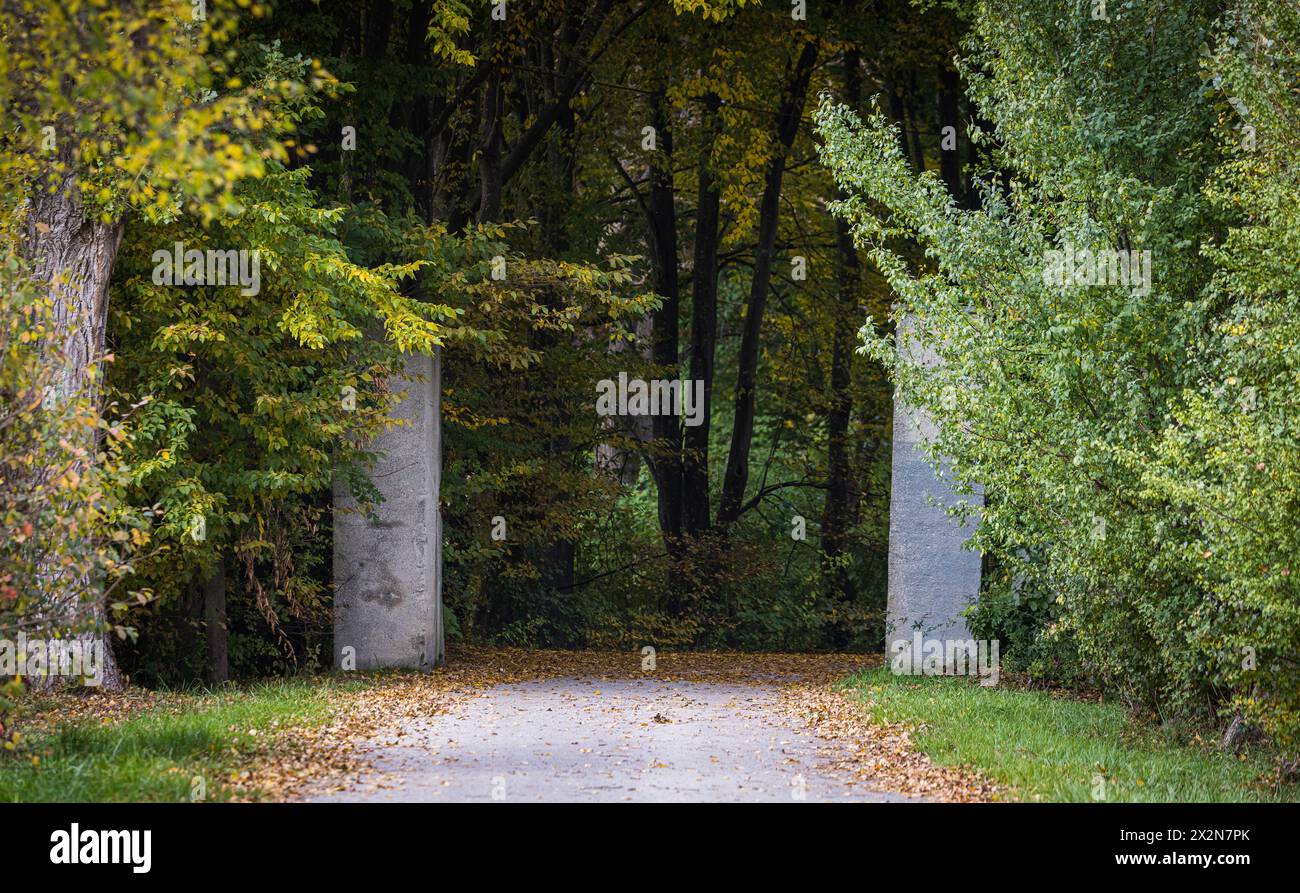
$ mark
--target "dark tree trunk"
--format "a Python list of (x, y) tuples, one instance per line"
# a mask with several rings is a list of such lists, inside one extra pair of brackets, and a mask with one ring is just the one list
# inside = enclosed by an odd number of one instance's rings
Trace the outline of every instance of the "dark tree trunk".
[(711, 148), (719, 127), (717, 115), (720, 102), (716, 95), (710, 93), (705, 99), (706, 114), (711, 136), (701, 151), (699, 174), (693, 280), (690, 380), (703, 382), (703, 404), (700, 425), (686, 427), (683, 467), (684, 504), (683, 521), (686, 534), (695, 537), (710, 526), (709, 479), (709, 447), (714, 366), (717, 335), (718, 259), (720, 188), (710, 169)]
[[(567, 202), (573, 193), (576, 174), (576, 159), (572, 149), (572, 140), (577, 121), (568, 103), (562, 106), (557, 122), (560, 131), (547, 142), (545, 157), (553, 182), (547, 184), (547, 195), (540, 212), (543, 239), (554, 256), (561, 257), (570, 249), (570, 238), (567, 229)], [(567, 592), (573, 588), (576, 578), (575, 570), (578, 544), (571, 540), (562, 540), (547, 546), (542, 562), (545, 569), (544, 584), (553, 591)], [(565, 437), (554, 438), (550, 446), (551, 453), (570, 465), (577, 461), (572, 441)], [(570, 413), (564, 410), (562, 424), (570, 423)], [(557, 402), (563, 397), (557, 393)]]
[(897, 81), (891, 80), (888, 85), (889, 91), (890, 114), (899, 127), (900, 146), (904, 155), (910, 162), (915, 170), (923, 170), (923, 161), (920, 154), (919, 143), (912, 138), (911, 131), (912, 125), (907, 111), (908, 103), (905, 98), (903, 85)]
[[(547, 103), (539, 109), (506, 152), (501, 137), (501, 122), (505, 99), (502, 87), (512, 60), (500, 57), (501, 47), (490, 46), (478, 48), (479, 62), (475, 73), (464, 86), (471, 87), (484, 82), (482, 107), (471, 110), (470, 120), (479, 121), (478, 160), (474, 161), (472, 144), (469, 152), (452, 154), (467, 169), (477, 166), (480, 176), (477, 188), (467, 183), (468, 191), (449, 213), (448, 230), (459, 234), (471, 219), (493, 220), (499, 217), (502, 190), (530, 159), (552, 129), (568, 112), (573, 99), (588, 81), (594, 40), (612, 10), (612, 0), (598, 0), (585, 10), (580, 23), (568, 18), (561, 27), (561, 37), (550, 51), (557, 64), (555, 70), (549, 74), (556, 86)], [(451, 114), (445, 114), (436, 121), (436, 130), (451, 125)]]
[[(847, 223), (841, 219), (836, 221), (839, 259), (838, 300), (833, 331), (830, 408), (827, 421), (828, 429), (827, 491), (822, 521), (822, 548), (825, 555), (822, 571), (823, 589), (832, 600), (844, 604), (851, 603), (855, 596), (851, 575), (841, 562), (847, 548), (854, 486), (850, 465), (850, 423), (853, 407), (851, 386), (853, 354), (858, 314), (857, 296), (860, 283), (860, 269), (856, 249)], [(857, 51), (849, 51), (844, 56), (843, 101), (856, 110), (861, 97), (860, 60)]]
[(212, 574), (205, 583), (203, 591), (203, 610), (206, 635), (206, 668), (205, 677), (208, 684), (217, 685), (227, 682), (229, 678), (228, 653), (229, 632), (227, 618), (226, 577), (224, 560), (219, 560)]
[[(673, 175), (673, 143), (665, 96), (660, 92), (653, 99), (652, 123), (656, 132), (657, 152), (652, 161), (649, 211), (656, 291), (662, 298), (662, 305), (653, 315), (652, 356), (661, 376), (676, 377), (679, 364), (679, 309), (678, 243)], [(652, 466), (658, 494), (658, 513), (661, 531), (670, 551), (677, 551), (682, 531), (682, 493), (681, 428), (677, 416), (658, 415), (653, 417)]]
[[(405, 153), (401, 168), (412, 194), (415, 213), (427, 224), (434, 220), (434, 198), (429, 167), (429, 154), (435, 150), (436, 141), (430, 125), (435, 102), (426, 90), (411, 96), (410, 101), (395, 103), (390, 111), (390, 123), (395, 130), (406, 130), (420, 137), (420, 146)], [(429, 0), (412, 4), (406, 23), (403, 63), (409, 71), (415, 72), (427, 62), (426, 39), (433, 9)]]
[(780, 200), (786, 157), (797, 135), (807, 88), (818, 50), (814, 42), (805, 45), (797, 61), (777, 118), (778, 148), (767, 174), (760, 206), (759, 230), (754, 269), (743, 328), (738, 363), (733, 430), (718, 514), (719, 526), (727, 527), (739, 517), (748, 478), (748, 468), (756, 408), (756, 380), (762, 322), (769, 291), (779, 222)]
[[(908, 74), (906, 87), (902, 98), (906, 113), (905, 133), (909, 139), (910, 151), (915, 166), (918, 171), (925, 169), (925, 156), (924, 147), (921, 136), (922, 116), (918, 113), (916, 103), (921, 91), (918, 87), (916, 69), (911, 69)], [(926, 125), (928, 129), (928, 116), (926, 116)]]
[(551, 544), (546, 547), (543, 557), (543, 584), (552, 591), (567, 592), (573, 588), (575, 583), (576, 543), (567, 540)]
[(479, 149), (478, 167), (480, 182), (480, 195), (478, 205), (478, 218), (480, 222), (495, 221), (500, 217), (503, 182), (502, 160), (501, 156), (502, 138), (503, 94), (501, 84), (502, 73), (498, 68), (489, 76), (483, 103), (482, 133)]
[(366, 9), (363, 53), (366, 58), (375, 59), (381, 58), (386, 54), (393, 24), (395, 11), (391, 0), (375, 0)]
[[(958, 73), (948, 65), (940, 71), (940, 84), (938, 110), (940, 141), (940, 169), (942, 179), (949, 185), (955, 199), (964, 205), (968, 202), (966, 191), (961, 184), (961, 157), (959, 109), (960, 84)], [(952, 149), (944, 149), (943, 144), (943, 131), (944, 127), (954, 127), (955, 142)]]
[[(448, 230), (456, 235), (464, 233), (467, 225), (473, 221), (477, 202), (481, 194), (481, 183), (475, 184), (472, 179), (477, 138), (468, 127), (448, 127), (445, 131), (445, 143), (441, 175), (446, 179), (443, 185), (448, 205)], [(464, 102), (468, 106), (467, 119), (475, 122), (481, 114), (482, 91), (474, 90)]]

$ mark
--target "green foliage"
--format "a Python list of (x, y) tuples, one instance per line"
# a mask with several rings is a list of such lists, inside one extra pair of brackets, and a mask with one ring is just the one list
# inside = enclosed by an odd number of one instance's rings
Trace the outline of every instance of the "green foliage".
[[(392, 423), (389, 410), (399, 396), (386, 388), (401, 349), (431, 351), (450, 309), (404, 297), (398, 289), (420, 264), (364, 266), (353, 263), (338, 236), (345, 224), (342, 209), (320, 209), (306, 183), (308, 171), (271, 167), (262, 179), (246, 181), (236, 192), (244, 212), (205, 227), (194, 218), (134, 228), (121, 249), (112, 333), (122, 360), (109, 383), (142, 405), (130, 458), (134, 493), (159, 510), (158, 539), (168, 550), (139, 571), (162, 594), (177, 598), (229, 558), (237, 560), (245, 596), (259, 608), (269, 629), (292, 654), (292, 646), (280, 631), (282, 611), (297, 619), (321, 619), (329, 603), (320, 571), (328, 533), (326, 494), (336, 473), (363, 481), (369, 440)], [(190, 249), (258, 252), (261, 290), (248, 295), (240, 284), (184, 286), (155, 281), (157, 262), (179, 242)]]
[(326, 679), (274, 681), (219, 693), (196, 691), (169, 692), (128, 717), (111, 722), (87, 718), (71, 720), (33, 735), (28, 748), (37, 760), (0, 762), (0, 802), (189, 802), (257, 798), (262, 792), (238, 786), (240, 775), (286, 728), (318, 726), (334, 716), (337, 696), (363, 683), (336, 683)]
[[(81, 392), (54, 397), (49, 356), (59, 350), (60, 338), (50, 312), (50, 302), (24, 278), (19, 261), (11, 255), (0, 260), (0, 300), (4, 301), (0, 337), (0, 635), (11, 636), (21, 630), (33, 636), (70, 635), (97, 627), (91, 580), (102, 580), (112, 588), (130, 571), (129, 560), (134, 550), (150, 541), (142, 520), (119, 499), (128, 474), (124, 453), (132, 444), (125, 422), (104, 412), (91, 400), (92, 382), (100, 367), (88, 369)], [(75, 593), (82, 607), (58, 618), (48, 615), (41, 593), (49, 588)], [(96, 442), (87, 432), (101, 434), (99, 450), (94, 454), (84, 444)]]
[[(557, 579), (555, 562), (564, 543), (591, 542), (613, 531), (608, 505), (619, 496), (617, 479), (596, 467), (596, 447), (611, 442), (635, 450), (635, 436), (610, 430), (593, 410), (596, 382), (623, 369), (649, 367), (636, 357), (639, 346), (629, 325), (655, 307), (659, 298), (632, 287), (629, 259), (615, 254), (599, 265), (526, 258), (500, 240), (509, 234), (526, 235), (524, 227), (479, 226), (471, 229), (470, 239), (486, 237), (479, 265), (460, 261), (444, 288), (461, 312), (447, 337), (449, 363), (444, 367), (443, 418), (445, 435), (443, 488), (447, 603), (464, 635), (479, 633), (513, 644), (584, 645), (598, 608), (585, 594), (555, 589), (577, 581)], [(497, 282), (489, 276), (491, 257), (503, 257), (509, 275)], [(505, 540), (491, 539), (493, 517), (508, 519)], [(628, 561), (636, 554), (615, 548), (616, 561)]]
[[(117, 631), (122, 637), (135, 632), (123, 625), (128, 604), (148, 601), (148, 591), (125, 589), (133, 560), (150, 541), (148, 518), (124, 501), (130, 473), (127, 463), (133, 419), (123, 417), (114, 405), (102, 410), (92, 395), (100, 366), (89, 367), (79, 390), (56, 397), (54, 364), (62, 343), (49, 298), (25, 276), (22, 264), (10, 253), (0, 259), (0, 638), (13, 640), (20, 632), (31, 639), (64, 638)], [(6, 679), (0, 684), (0, 744), (11, 750), (15, 741), (11, 716), (22, 680)], [(113, 600), (107, 615), (100, 597), (106, 593)], [(51, 604), (50, 592), (62, 593), (62, 603)]]
[[(719, 299), (710, 449), (711, 511), (730, 446), (735, 372), (765, 181), (778, 150), (776, 110), (804, 42), (819, 44), (814, 84), (841, 89), (840, 51), (858, 45), (865, 80), (910, 83), (921, 102), (950, 53), (957, 18), (928, 12), (917, 23), (903, 0), (883, 4), (869, 24), (811, 3), (807, 20), (792, 20), (789, 8), (746, 2), (578, 5), (542, 0), (494, 22), (489, 4), (309, 6), (251, 28), (261, 41), (281, 40), (286, 53), (312, 56), (346, 85), (298, 134), (316, 147), (311, 183), (328, 202), (376, 204), (388, 215), (383, 228), (353, 214), (346, 241), (367, 263), (404, 262), (425, 256), (417, 244), (443, 226), (454, 235), (499, 227), (498, 250), (464, 257), (436, 298), (466, 312), (443, 332), (445, 597), (449, 635), (522, 644), (659, 644), (761, 647), (876, 647), (879, 636), (887, 528), (889, 387), (876, 363), (850, 355), (848, 384), (831, 387), (832, 336), (862, 305), (886, 307), (890, 296), (880, 277), (841, 287), (836, 225), (822, 201), (835, 184), (815, 160), (812, 133), (801, 126), (787, 163), (780, 201), (765, 212), (779, 223), (772, 289), (763, 327), (749, 507), (728, 539), (701, 536), (668, 562), (656, 482), (646, 467), (682, 446), (651, 441), (649, 426), (602, 426), (592, 411), (595, 383), (623, 371), (642, 378), (677, 377), (689, 368), (701, 178), (719, 183)], [(821, 578), (829, 405), (842, 397), (852, 407), (843, 477), (851, 481), (841, 565), (857, 589), (842, 599)], [(662, 290), (654, 216), (675, 231), (678, 299), (660, 304), (658, 326), (677, 330), (677, 367), (656, 367), (647, 289)], [(651, 202), (651, 183), (659, 176), (672, 185), (673, 208)], [(642, 146), (660, 95), (664, 113), (655, 150)], [(484, 281), (493, 254), (507, 261), (504, 280)], [(808, 520), (808, 540), (790, 539), (791, 516)], [(496, 516), (509, 524), (503, 544), (489, 537)], [(502, 176), (500, 201), (484, 201), (495, 174)], [(575, 271), (622, 275), (581, 283)], [(709, 96), (717, 99), (717, 128), (707, 125)], [(691, 582), (670, 597), (670, 576)], [(436, 299), (418, 278), (412, 293)], [(607, 459), (628, 473), (611, 475)]]
[(1024, 576), (1012, 580), (1009, 575), (1000, 573), (992, 580), (985, 580), (978, 602), (967, 614), (972, 634), (979, 639), (999, 641), (1001, 666), (1008, 672), (1023, 674), (1035, 682), (1069, 685), (1090, 685), (1088, 666), (1080, 657), (1075, 639), (1061, 622), (1063, 611), (1054, 591), (1043, 586), (1038, 577)]
[(287, 160), (287, 150), (277, 137), (292, 127), (292, 120), (277, 112), (278, 103), (301, 95), (309, 86), (324, 87), (325, 79), (314, 74), (307, 81), (273, 78), (246, 84), (231, 67), (236, 54), (227, 47), (237, 28), (236, 7), (245, 7), (252, 17), (266, 15), (265, 5), (219, 1), (206, 3), (207, 17), (197, 22), (189, 0), (158, 2), (97, 0), (69, 5), (40, 0), (6, 4), (0, 15), (0, 101), (9, 117), (0, 164), (5, 227), (19, 221), (27, 188), (55, 188), (70, 178), (84, 203), (105, 221), (119, 219), (133, 207), (152, 220), (170, 220), (184, 207), (208, 220), (238, 210), (232, 188), (241, 177), (261, 175), (268, 160)]
[(1269, 770), (1270, 752), (1258, 749), (1239, 758), (1216, 752), (1210, 743), (1178, 727), (1135, 727), (1121, 705), (999, 685), (985, 688), (962, 678), (896, 676), (884, 669), (854, 676), (845, 687), (878, 719), (915, 728), (912, 738), (918, 748), (938, 764), (971, 767), (1008, 789), (1004, 799), (1059, 802), (1227, 802), (1294, 801), (1300, 794), (1295, 784), (1278, 785)]
[[(1039, 623), (1060, 624), (1091, 671), (1130, 701), (1171, 716), (1246, 706), (1288, 753), (1295, 742), (1295, 648), (1297, 591), (1288, 567), (1296, 544), (1285, 518), (1295, 499), (1297, 441), (1286, 407), (1297, 399), (1293, 348), (1296, 222), (1293, 210), (1296, 88), (1284, 47), (1294, 44), (1295, 17), (1243, 2), (1227, 20), (1216, 22), (1217, 4), (1150, 1), (1110, 9), (1110, 21), (1093, 21), (1083, 3), (1069, 16), (1045, 2), (978, 3), (964, 71), (983, 115), (998, 128), (992, 158), (1009, 176), (984, 188), (981, 210), (958, 210), (933, 172), (913, 178), (897, 148), (897, 134), (877, 112), (865, 122), (825, 101), (818, 114), (827, 162), (851, 197), (837, 206), (895, 290), (914, 325), (900, 335), (867, 326), (867, 350), (891, 368), (904, 395), (932, 412), (940, 426), (932, 454), (951, 456), (959, 478), (984, 487), (986, 502), (977, 542), (1019, 584), (1053, 596), (1055, 607), (1036, 611)], [(1150, 290), (1109, 282), (1048, 283), (1042, 275), (1052, 249), (1150, 250), (1155, 274)], [(1261, 152), (1244, 154), (1233, 107), (1257, 111)], [(1009, 617), (1005, 594), (991, 599), (984, 628), (997, 628)], [(936, 369), (900, 361), (919, 343), (936, 350)], [(898, 239), (916, 239), (925, 257), (909, 257)], [(1241, 648), (1259, 655), (1258, 669), (1242, 667)]]
[(1300, 587), (1296, 581), (1300, 536), (1291, 520), (1300, 504), (1300, 426), (1295, 413), (1300, 387), (1300, 212), (1295, 198), (1300, 184), (1296, 161), (1300, 148), (1300, 10), (1291, 5), (1242, 2), (1229, 11), (1215, 51), (1205, 59), (1205, 76), (1213, 93), (1224, 160), (1206, 187), (1208, 197), (1234, 220), (1230, 230), (1207, 243), (1204, 254), (1216, 267), (1205, 293), (1215, 311), (1212, 324), (1191, 347), (1200, 364), (1201, 379), (1179, 395), (1142, 483), (1194, 517), (1200, 533), (1183, 558), (1195, 570), (1197, 586), (1216, 607), (1214, 622), (1197, 629), (1197, 644), (1207, 656), (1208, 672), (1232, 695), (1228, 708), (1271, 732), (1292, 753), (1300, 749)]
[[(64, 418), (39, 419), (43, 432), (59, 438), (66, 456), (51, 455), (36, 461), (72, 462), (56, 483), (70, 477), (86, 482), (84, 501), (72, 500), (55, 511), (63, 536), (86, 536), (87, 544), (66, 549), (96, 552), (102, 508), (156, 470), (147, 462), (135, 467), (139, 455), (121, 420), (100, 421), (89, 407), (98, 387), (105, 313), (103, 293), (79, 295), (80, 281), (65, 294), (63, 279), (90, 279), (91, 292), (99, 292), (111, 269), (123, 220), (135, 216), (146, 227), (168, 228), (181, 220), (226, 221), (243, 210), (234, 197), (236, 182), (260, 176), (289, 157), (286, 135), (310, 113), (304, 94), (329, 88), (329, 80), (303, 59), (287, 59), (272, 46), (240, 52), (232, 47), (238, 6), (257, 18), (267, 9), (243, 0), (202, 5), (204, 17), (192, 3), (91, 2), (68, 4), (38, 1), (7, 4), (0, 13), (0, 98), (8, 123), (0, 145), (0, 237), (8, 247), (17, 246), (52, 287), (39, 352), (40, 364), (89, 364), (86, 369), (69, 367), (59, 384), (74, 391), (67, 404), (79, 420), (75, 432)], [(56, 573), (42, 564), (39, 573), (47, 608), (102, 615), (104, 588), (111, 594), (119, 576), (73, 562)], [(142, 520), (112, 533), (137, 548), (149, 542), (150, 533)], [(135, 406), (128, 420), (158, 435), (158, 413)], [(63, 196), (32, 221), (41, 192)], [(255, 56), (258, 78), (248, 83), (242, 78)], [(74, 628), (81, 623), (74, 615), (59, 625)], [(158, 542), (167, 549), (168, 530)], [(98, 228), (90, 220), (116, 225)], [(81, 296), (95, 306), (79, 306)]]

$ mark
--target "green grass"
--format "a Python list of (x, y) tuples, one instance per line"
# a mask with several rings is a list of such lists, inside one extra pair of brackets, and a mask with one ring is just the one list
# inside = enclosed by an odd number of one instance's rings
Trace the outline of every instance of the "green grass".
[(894, 676), (887, 668), (863, 672), (845, 681), (846, 688), (863, 701), (873, 718), (913, 726), (912, 742), (938, 764), (971, 766), (1011, 791), (1007, 799), (1055, 801), (1092, 801), (1096, 776), (1105, 777), (1105, 801), (1206, 802), (1300, 799), (1300, 786), (1273, 787), (1258, 780), (1272, 772), (1266, 753), (1238, 760), (1188, 738), (1137, 723), (1117, 704), (1078, 700), (1007, 687), (983, 688), (963, 678)]
[(329, 679), (276, 681), (215, 692), (178, 692), (163, 695), (157, 704), (114, 723), (78, 719), (32, 735), (17, 754), (0, 759), (0, 802), (190, 801), (193, 779), (202, 778), (208, 800), (228, 800), (234, 792), (227, 782), (231, 774), (242, 770), (266, 746), (275, 732), (286, 727), (319, 724), (329, 717), (332, 696), (346, 687)]

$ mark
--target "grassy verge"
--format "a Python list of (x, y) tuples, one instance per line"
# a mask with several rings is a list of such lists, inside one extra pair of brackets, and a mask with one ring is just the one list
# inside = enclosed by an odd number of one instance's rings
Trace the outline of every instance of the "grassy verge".
[(1108, 801), (1208, 802), (1300, 799), (1300, 786), (1275, 787), (1267, 783), (1272, 767), (1265, 753), (1241, 759), (1228, 757), (1193, 739), (1137, 725), (1119, 705), (1072, 699), (1006, 687), (982, 688), (964, 679), (933, 677), (900, 677), (880, 668), (853, 676), (845, 684), (876, 720), (913, 726), (913, 743), (939, 765), (968, 765), (1009, 790), (1012, 799), (1054, 801), (1092, 801), (1096, 790)]
[[(288, 727), (317, 725), (328, 720), (334, 696), (360, 683), (342, 683), (327, 679), (281, 680), (215, 692), (181, 692), (161, 694), (153, 703), (117, 720), (75, 717), (32, 732), (19, 753), (0, 757), (0, 802), (67, 801), (188, 801), (201, 781), (204, 800), (227, 800), (250, 792), (236, 788), (231, 780), (272, 744), (276, 734)], [(41, 708), (54, 707), (54, 703), (34, 704), (28, 715), (39, 721)]]

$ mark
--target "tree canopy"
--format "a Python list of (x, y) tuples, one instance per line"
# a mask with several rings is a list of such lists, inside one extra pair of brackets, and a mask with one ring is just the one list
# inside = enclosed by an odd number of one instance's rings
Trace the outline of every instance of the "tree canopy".
[[(404, 353), (442, 352), (444, 597), (453, 640), (532, 646), (877, 650), (884, 637), (893, 392), (936, 420), (931, 455), (984, 503), (964, 505), (988, 572), (970, 624), (1031, 678), (1103, 688), (1164, 718), (1242, 718), (1294, 746), (1300, 695), (1294, 656), (1300, 631), (1290, 510), (1300, 490), (1296, 442), (1298, 12), (1261, 0), (761, 2), (753, 0), (429, 0), (145, 2), (15, 0), (0, 7), (0, 229), (4, 322), (0, 329), (0, 635), (28, 623), (56, 636), (119, 634), (118, 657), (134, 679), (160, 684), (226, 675), (203, 649), (202, 601), (218, 590), (230, 603), (228, 672), (237, 676), (319, 666), (330, 650), (332, 482), (343, 479), (374, 510), (373, 439), (396, 422), (391, 382)], [(637, 380), (700, 394), (692, 416), (600, 413), (601, 384)], [(936, 352), (937, 366), (906, 362), (918, 344)]]

